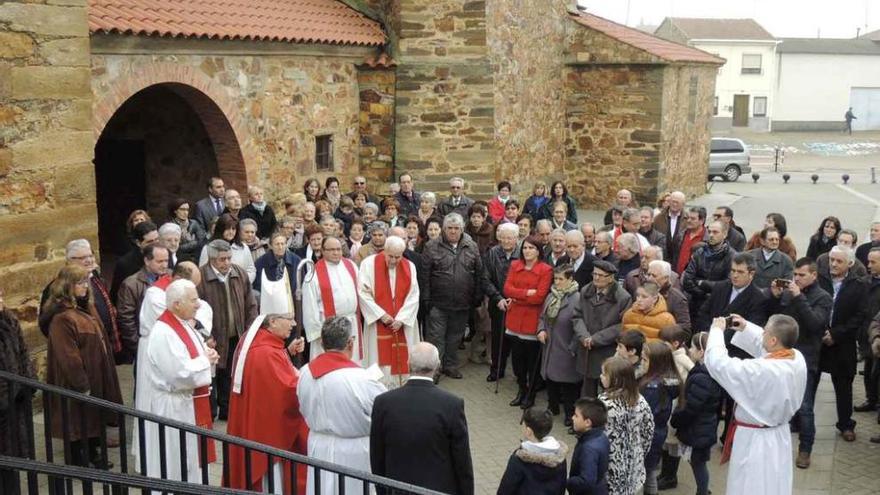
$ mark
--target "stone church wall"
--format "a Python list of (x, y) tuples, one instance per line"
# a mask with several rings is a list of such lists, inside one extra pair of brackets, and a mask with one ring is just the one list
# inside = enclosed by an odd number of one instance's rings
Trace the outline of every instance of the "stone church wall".
[(0, 289), (5, 290), (6, 305), (15, 310), (24, 324), (29, 348), (39, 353), (46, 341), (34, 328), (39, 295), (44, 285), (53, 278), (63, 262), (63, 249), (69, 238), (86, 237), (95, 243), (97, 221), (94, 204), (92, 156), (94, 143), (91, 121), (91, 93), (89, 85), (89, 47), (86, 2), (50, 2), (9, 0), (0, 3), (0, 233)]

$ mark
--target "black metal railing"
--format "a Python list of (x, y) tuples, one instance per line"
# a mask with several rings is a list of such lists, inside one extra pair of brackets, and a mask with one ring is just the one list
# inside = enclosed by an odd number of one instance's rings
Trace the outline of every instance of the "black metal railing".
[[(0, 457), (0, 470), (9, 469), (26, 473), (27, 494), (38, 494), (38, 475), (49, 476), (47, 489), (51, 495), (73, 495), (74, 479), (82, 482), (84, 494), (92, 494), (92, 483), (102, 484), (103, 494), (127, 495), (130, 489), (140, 489), (144, 495), (158, 492), (183, 494), (255, 493), (250, 491), (209, 486), (209, 464), (201, 462), (199, 480), (188, 480), (187, 460), (196, 453), (187, 452), (187, 435), (196, 435), (200, 459), (207, 459), (209, 439), (220, 445), (223, 485), (228, 483), (230, 471), (229, 448), (242, 448), (246, 486), (253, 486), (252, 463), (255, 456), (265, 456), (269, 467), (264, 480), (271, 494), (282, 480), (275, 480), (273, 466), (277, 461), (288, 468), (293, 487), (297, 487), (297, 465), (305, 465), (313, 475), (316, 493), (322, 493), (320, 483), (322, 470), (334, 473), (338, 481), (338, 494), (345, 495), (345, 480), (352, 479), (362, 482), (364, 495), (370, 494), (373, 486), (388, 494), (442, 495), (437, 492), (313, 458), (140, 411), (118, 404), (0, 370), (0, 380), (8, 381), (9, 407), (6, 413), (9, 427), (0, 433), (10, 441), (9, 445), (22, 445), (29, 458)], [(80, 432), (88, 432), (88, 417), (114, 418), (110, 421), (102, 420), (97, 447), (104, 462), (108, 460), (107, 428), (118, 429), (119, 461), (118, 472), (72, 465), (74, 460), (88, 462), (90, 455), (89, 441), (75, 441), (71, 439), (71, 410), (74, 406), (80, 410)], [(158, 450), (166, 453), (166, 430), (171, 429), (178, 431), (180, 446), (179, 458), (182, 481), (167, 480), (167, 458), (160, 454), (160, 477), (147, 477), (147, 456), (146, 427), (147, 423), (156, 423), (158, 430)], [(27, 398), (38, 392), (41, 396), (45, 460), (37, 460), (34, 419), (29, 400), (21, 401), (22, 391)], [(133, 421), (132, 429), (139, 437), (140, 475), (133, 472), (128, 461), (129, 449), (126, 425), (129, 418)], [(60, 414), (63, 448), (63, 465), (55, 460), (52, 422)], [(18, 430), (20, 415), (25, 415), (26, 438), (22, 439)]]

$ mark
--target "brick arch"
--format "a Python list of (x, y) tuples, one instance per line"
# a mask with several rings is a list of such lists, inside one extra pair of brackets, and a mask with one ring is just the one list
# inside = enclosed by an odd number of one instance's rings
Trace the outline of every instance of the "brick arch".
[(216, 156), (219, 172), (229, 186), (245, 191), (248, 183), (248, 164), (254, 165), (256, 156), (249, 143), (248, 135), (233, 99), (229, 97), (223, 88), (212, 81), (209, 77), (193, 68), (171, 64), (155, 63), (141, 71), (115, 79), (103, 98), (96, 98), (93, 115), (94, 133), (97, 141), (112, 117), (129, 99), (142, 90), (159, 85), (171, 90), (186, 100), (192, 109), (200, 118), (209, 137)]

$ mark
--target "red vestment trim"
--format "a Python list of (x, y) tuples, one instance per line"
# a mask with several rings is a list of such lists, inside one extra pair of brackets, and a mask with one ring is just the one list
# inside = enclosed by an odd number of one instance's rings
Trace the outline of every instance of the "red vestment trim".
[(359, 368), (360, 366), (340, 352), (331, 351), (326, 352), (311, 360), (308, 364), (309, 369), (314, 378), (318, 379), (329, 373), (340, 369), (349, 368)]
[[(193, 389), (193, 398), (196, 426), (208, 429), (213, 429), (213, 423), (210, 404), (210, 386), (204, 386)], [(200, 356), (198, 348), (180, 321), (170, 311), (166, 310), (158, 319), (173, 329), (177, 335), (185, 345), (191, 358), (195, 359)], [(216, 453), (212, 439), (208, 439), (207, 444), (208, 464), (216, 461)]]
[(169, 285), (174, 281), (171, 276), (166, 274), (161, 276), (154, 282), (153, 286), (158, 288), (163, 291), (165, 291)]
[[(329, 275), (326, 262), (322, 257), (315, 265), (316, 275), (318, 279), (325, 318), (336, 316), (336, 310), (333, 295), (333, 287), (329, 280)], [(360, 318), (359, 301), (357, 303), (356, 318), (358, 326), (358, 347), (357, 351), (359, 360), (363, 358), (363, 333), (362, 322)], [(355, 288), (355, 292), (357, 292), (357, 275), (355, 271), (353, 262), (344, 258), (340, 262), (345, 266), (351, 278)]]
[[(374, 268), (375, 279), (374, 298), (376, 302), (387, 314), (396, 319), (397, 314), (405, 301), (411, 286), (411, 276), (409, 264), (404, 258), (400, 260), (395, 271), (395, 289), (392, 295), (388, 273), (387, 260), (383, 254), (375, 255)], [(408, 373), (408, 348), (405, 335), (400, 339), (400, 331), (395, 332), (380, 320), (376, 320), (377, 330), (378, 364), (382, 366), (391, 366), (391, 375), (396, 375)]]

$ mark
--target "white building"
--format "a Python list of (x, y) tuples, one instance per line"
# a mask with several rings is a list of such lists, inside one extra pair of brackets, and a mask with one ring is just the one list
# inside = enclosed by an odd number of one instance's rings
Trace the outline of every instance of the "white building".
[(716, 84), (714, 129), (725, 129), (732, 126), (747, 127), (756, 130), (769, 130), (773, 117), (776, 68), (776, 39), (753, 19), (745, 19), (666, 18), (656, 30), (654, 35), (700, 49), (726, 59), (726, 64), (720, 68)]
[(773, 131), (832, 130), (842, 130), (845, 113), (850, 106), (858, 120), (853, 121), (853, 130), (880, 130), (880, 41), (872, 41), (872, 34), (880, 40), (876, 33), (870, 33), (858, 39), (815, 39), (783, 38), (777, 48), (776, 98), (772, 107), (773, 118), (772, 127)]

